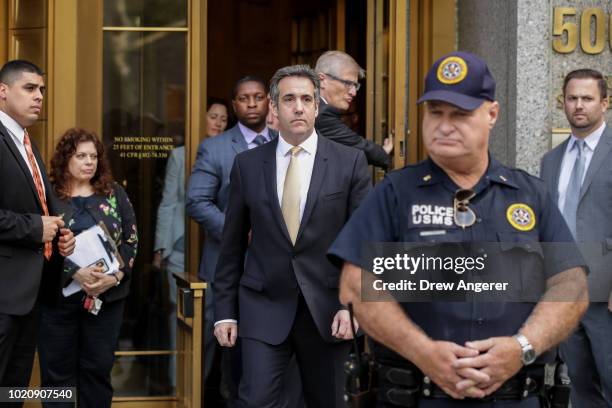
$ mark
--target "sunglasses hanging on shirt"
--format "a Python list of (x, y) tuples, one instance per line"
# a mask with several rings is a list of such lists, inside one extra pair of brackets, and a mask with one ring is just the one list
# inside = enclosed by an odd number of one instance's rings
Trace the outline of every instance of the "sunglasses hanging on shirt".
[(454, 221), (456, 225), (464, 229), (471, 226), (475, 224), (477, 218), (475, 213), (469, 206), (469, 201), (475, 196), (475, 192), (471, 189), (460, 189), (455, 192), (454, 201)]

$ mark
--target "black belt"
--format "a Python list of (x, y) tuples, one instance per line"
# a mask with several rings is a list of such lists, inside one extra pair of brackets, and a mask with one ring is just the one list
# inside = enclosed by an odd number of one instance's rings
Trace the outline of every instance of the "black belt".
[(410, 366), (398, 367), (379, 363), (378, 368), (379, 386), (377, 394), (378, 400), (390, 403), (397, 406), (410, 407), (416, 407), (418, 400), (423, 377), (419, 370), (414, 366)]
[[(398, 406), (409, 407), (416, 407), (419, 398), (442, 399), (448, 399), (452, 398), (428, 378), (423, 376), (418, 369), (411, 367), (394, 367), (380, 364), (379, 369), (379, 376), (380, 384), (378, 392), (378, 399)], [(525, 368), (508, 380), (497, 390), (492, 394), (484, 398), (475, 399), (467, 398), (467, 400), (480, 401), (507, 400), (517, 400), (540, 395), (544, 389), (544, 366)]]
[[(518, 400), (539, 395), (544, 389), (544, 370), (543, 367), (541, 375), (529, 374), (521, 372), (508, 380), (503, 384), (493, 393), (487, 397), (475, 399), (465, 398), (468, 400), (488, 401), (499, 400)], [(442, 389), (425, 377), (423, 383), (421, 395), (426, 398), (453, 398), (445, 393)]]

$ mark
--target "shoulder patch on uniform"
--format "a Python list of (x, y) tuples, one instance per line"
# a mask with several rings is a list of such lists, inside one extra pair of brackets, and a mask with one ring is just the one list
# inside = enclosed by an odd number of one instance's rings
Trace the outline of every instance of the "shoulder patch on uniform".
[(509, 223), (516, 229), (520, 231), (529, 231), (534, 228), (536, 223), (536, 219), (534, 211), (527, 204), (521, 203), (516, 203), (509, 206), (506, 212), (506, 216)]
[(452, 56), (443, 60), (438, 67), (437, 74), (437, 78), (441, 83), (449, 85), (455, 84), (460, 82), (467, 76), (468, 68), (466, 62), (461, 58), (457, 56)]

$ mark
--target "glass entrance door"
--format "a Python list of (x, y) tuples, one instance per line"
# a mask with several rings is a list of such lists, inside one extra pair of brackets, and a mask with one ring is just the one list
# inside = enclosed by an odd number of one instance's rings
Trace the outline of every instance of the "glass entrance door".
[[(367, 0), (367, 90), (367, 133), (378, 143), (391, 134), (394, 138), (393, 164), (395, 168), (424, 159), (425, 153), (420, 138), (421, 113), (415, 102), (422, 91), (425, 75), (432, 62), (442, 55), (453, 50), (456, 42), (456, 9), (455, 0)], [(374, 177), (378, 180), (384, 175), (379, 171)]]
[(116, 403), (140, 401), (141, 406), (163, 402), (173, 404), (176, 384), (176, 287), (171, 273), (184, 271), (188, 242), (185, 232), (184, 197), (186, 151), (185, 147), (188, 68), (188, 2), (184, 0), (167, 1), (147, 0), (103, 0), (102, 51), (102, 138), (109, 152), (114, 177), (126, 190), (136, 211), (140, 238), (139, 252), (133, 272), (130, 295), (127, 300), (112, 377)]

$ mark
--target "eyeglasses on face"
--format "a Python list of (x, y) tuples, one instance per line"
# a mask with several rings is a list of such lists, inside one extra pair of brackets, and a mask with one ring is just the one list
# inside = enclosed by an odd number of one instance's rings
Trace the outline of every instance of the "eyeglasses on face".
[(361, 85), (360, 83), (342, 79), (334, 75), (328, 73), (324, 73), (324, 74), (332, 79), (342, 83), (345, 87), (347, 91), (354, 87), (356, 92), (360, 89)]
[(460, 189), (455, 192), (454, 201), (454, 221), (456, 225), (464, 229), (471, 226), (475, 223), (477, 218), (475, 213), (469, 206), (469, 201), (475, 196), (475, 192), (471, 189)]

